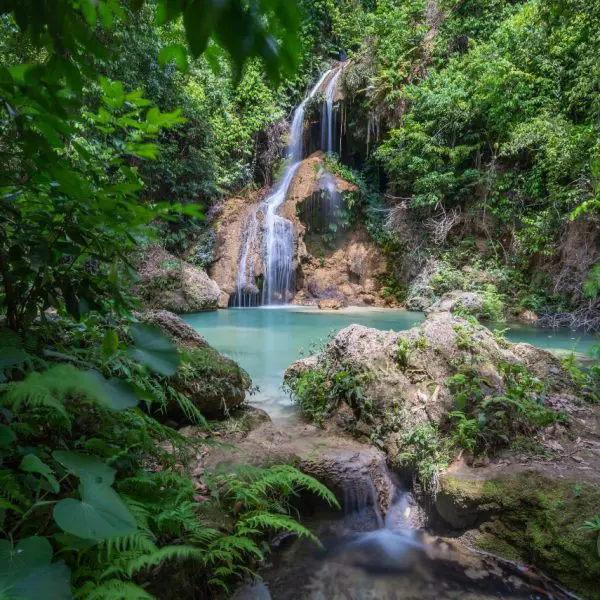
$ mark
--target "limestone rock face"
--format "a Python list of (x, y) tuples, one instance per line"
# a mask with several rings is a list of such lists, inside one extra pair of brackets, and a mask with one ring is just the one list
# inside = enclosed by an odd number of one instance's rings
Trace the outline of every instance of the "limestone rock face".
[(137, 290), (147, 308), (154, 309), (163, 309), (177, 313), (190, 313), (216, 309), (219, 297), (221, 292), (217, 284), (200, 267), (194, 266), (174, 256), (159, 246), (150, 246), (137, 266), (139, 281), (137, 285)]
[[(182, 356), (181, 364), (175, 374), (168, 379), (168, 384), (185, 397), (205, 416), (216, 416), (222, 414), (243, 403), (252, 383), (248, 374), (233, 360), (221, 354), (206, 342), (203, 337), (176, 315), (167, 311), (147, 311), (139, 316), (141, 321), (157, 325), (177, 344)], [(176, 398), (169, 398), (165, 409), (159, 416), (181, 423), (190, 422), (189, 413)]]
[[(295, 303), (317, 305), (323, 301), (336, 301), (340, 307), (350, 305), (387, 305), (389, 301), (381, 295), (380, 277), (386, 272), (386, 259), (369, 237), (362, 223), (357, 223), (347, 230), (341, 227), (334, 236), (327, 228), (328, 220), (335, 219), (336, 208), (321, 202), (326, 186), (341, 198), (358, 193), (358, 188), (353, 184), (331, 173), (326, 172), (323, 153), (317, 151), (299, 165), (285, 200), (279, 209), (279, 215), (292, 222), (294, 231), (293, 268), (296, 278), (296, 287), (290, 300)], [(216, 224), (216, 258), (209, 273), (222, 290), (217, 306), (226, 307), (235, 291), (242, 257), (247, 268), (247, 280), (256, 282), (243, 291), (257, 295), (264, 275), (264, 200), (270, 190), (266, 188), (227, 200)], [(315, 231), (315, 223), (310, 223), (311, 218), (319, 220), (319, 232)]]
[(474, 375), (481, 379), (483, 394), (503, 392), (504, 381), (497, 367), (500, 361), (524, 364), (535, 375), (549, 383), (549, 400), (553, 393), (558, 394), (569, 389), (569, 385), (562, 377), (558, 360), (549, 353), (526, 344), (507, 344), (505, 348), (497, 342), (491, 331), (482, 326), (473, 324), (448, 312), (430, 313), (422, 324), (404, 332), (382, 331), (357, 325), (352, 325), (340, 331), (320, 355), (291, 364), (285, 375), (287, 383), (307, 370), (325, 369), (330, 377), (335, 373), (342, 371), (354, 373), (360, 383), (362, 397), (353, 399), (352, 406), (356, 429), (368, 435), (377, 428), (389, 432), (386, 439), (390, 456), (395, 456), (398, 450), (397, 445), (402, 432), (426, 422), (441, 424), (455, 407), (453, 396), (446, 383), (447, 379), (457, 373), (461, 363), (468, 359)]
[(268, 188), (258, 191), (252, 191), (246, 194), (230, 198), (225, 202), (223, 210), (216, 223), (216, 238), (215, 251), (216, 259), (210, 268), (210, 274), (221, 290), (221, 294), (218, 300), (218, 307), (227, 308), (231, 296), (235, 291), (239, 267), (244, 245), (249, 234), (255, 228), (257, 233), (256, 238), (249, 250), (249, 262), (253, 268), (254, 275), (259, 278), (263, 272), (262, 227), (264, 219), (261, 203), (267, 193)]
[(457, 290), (445, 294), (438, 300), (434, 304), (430, 306), (427, 312), (455, 312), (460, 309), (471, 314), (477, 314), (483, 310), (484, 302), (483, 295), (477, 292), (468, 292)]

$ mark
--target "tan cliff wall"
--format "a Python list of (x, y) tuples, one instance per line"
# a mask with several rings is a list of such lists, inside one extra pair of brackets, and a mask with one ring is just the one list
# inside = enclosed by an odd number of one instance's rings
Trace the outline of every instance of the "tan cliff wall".
[[(332, 245), (326, 246), (315, 243), (316, 238), (299, 216), (301, 205), (318, 193), (325, 168), (323, 153), (316, 152), (303, 161), (299, 167), (285, 201), (280, 210), (280, 215), (293, 222), (295, 230), (294, 266), (296, 274), (296, 292), (293, 302), (297, 304), (321, 304), (332, 308), (348, 305), (370, 305), (383, 306), (389, 301), (381, 296), (379, 277), (386, 271), (386, 262), (381, 252), (369, 238), (364, 226), (360, 223), (340, 234)], [(268, 194), (268, 189), (242, 194), (227, 200), (222, 213), (217, 222), (216, 260), (209, 273), (222, 291), (218, 304), (225, 308), (235, 290), (239, 266), (252, 220), (256, 218), (257, 233), (249, 250), (249, 255), (255, 278), (260, 279), (263, 274), (263, 232), (264, 214), (262, 202)], [(359, 193), (355, 185), (330, 173), (339, 194)]]

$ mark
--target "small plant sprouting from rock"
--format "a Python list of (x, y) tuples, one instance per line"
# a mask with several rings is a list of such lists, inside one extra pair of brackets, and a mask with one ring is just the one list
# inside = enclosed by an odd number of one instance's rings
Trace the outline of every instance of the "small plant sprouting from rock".
[(452, 325), (452, 327), (456, 335), (456, 343), (458, 348), (465, 350), (472, 351), (475, 347), (473, 339), (473, 333), (471, 329), (466, 325), (458, 324)]
[(425, 493), (434, 496), (439, 488), (439, 473), (449, 465), (450, 455), (447, 441), (442, 437), (438, 428), (434, 424), (427, 423), (415, 427), (406, 432), (402, 438), (403, 450), (396, 456), (396, 462), (399, 467), (407, 467), (415, 470), (416, 477)]
[(596, 550), (599, 557), (600, 557), (600, 514), (595, 516), (592, 520), (584, 522), (583, 529), (593, 532), (597, 534), (596, 545)]
[(400, 367), (400, 368), (404, 369), (408, 367), (409, 363), (411, 350), (411, 346), (409, 340), (402, 338), (397, 339), (396, 357), (396, 361)]

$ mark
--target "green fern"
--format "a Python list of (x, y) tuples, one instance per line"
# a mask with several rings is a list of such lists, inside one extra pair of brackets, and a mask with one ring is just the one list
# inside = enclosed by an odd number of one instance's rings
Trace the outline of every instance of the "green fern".
[(303, 526), (290, 516), (257, 511), (244, 515), (240, 521), (242, 526), (263, 530), (281, 530), (295, 533), (300, 537), (308, 538), (318, 544), (320, 543), (317, 537), (309, 530)]
[(77, 592), (74, 595), (75, 600), (156, 600), (155, 597), (147, 592), (141, 587), (132, 582), (120, 580), (115, 578), (105, 581), (98, 585), (94, 584), (90, 582), (84, 586)]

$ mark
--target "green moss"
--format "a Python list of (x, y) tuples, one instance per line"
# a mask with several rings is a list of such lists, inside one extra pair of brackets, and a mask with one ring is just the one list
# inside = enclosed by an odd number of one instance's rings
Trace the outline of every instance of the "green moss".
[(455, 504), (486, 515), (488, 520), (480, 527), (481, 535), (476, 544), (481, 549), (509, 558), (530, 562), (565, 585), (588, 598), (600, 598), (600, 560), (596, 551), (594, 534), (582, 530), (583, 522), (592, 515), (596, 514), (600, 505), (600, 489), (591, 485), (552, 481), (535, 472), (527, 472), (486, 481), (467, 480), (447, 475), (442, 477), (442, 486), (445, 492), (453, 497)]

